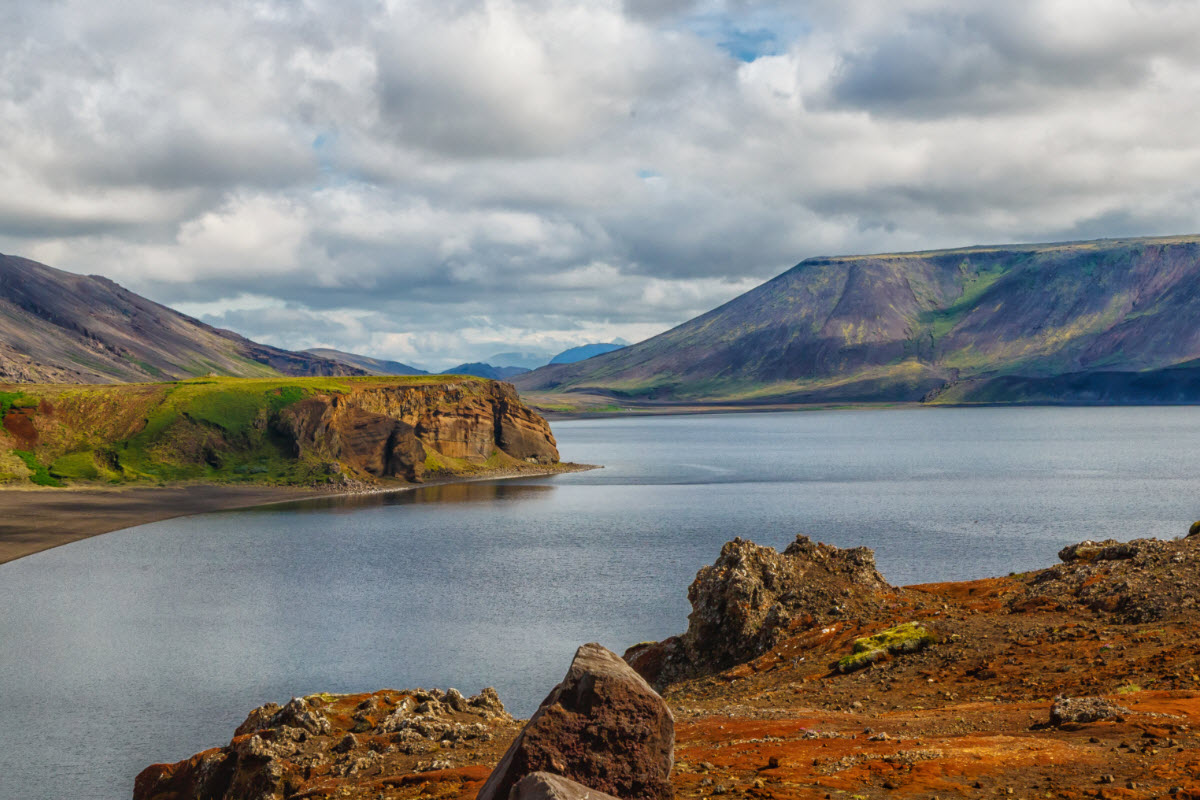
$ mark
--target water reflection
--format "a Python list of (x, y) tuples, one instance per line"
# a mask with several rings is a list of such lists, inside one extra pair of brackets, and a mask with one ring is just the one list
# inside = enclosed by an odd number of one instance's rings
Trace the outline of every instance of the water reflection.
[(274, 504), (250, 510), (261, 513), (270, 513), (325, 510), (338, 512), (359, 510), (378, 507), (431, 504), (490, 503), (500, 501), (528, 501), (547, 498), (556, 489), (552, 484), (505, 481), (479, 481), (435, 485), (389, 492), (377, 492), (368, 494), (340, 495)]

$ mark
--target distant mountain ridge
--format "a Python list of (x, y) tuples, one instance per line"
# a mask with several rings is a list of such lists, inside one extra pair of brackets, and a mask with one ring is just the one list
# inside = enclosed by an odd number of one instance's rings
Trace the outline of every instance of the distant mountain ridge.
[(448, 375), (467, 375), (494, 380), (505, 380), (530, 372), (528, 368), (513, 366), (494, 366), (490, 364), (481, 362), (470, 362), (455, 366), (439, 374)]
[(1040, 380), (1064, 375), (1162, 370), (1200, 357), (1200, 235), (1065, 243), (979, 247), (912, 253), (812, 258), (730, 302), (649, 340), (575, 364), (547, 366), (513, 381), (525, 392), (587, 392), (652, 401), (812, 402), (841, 401), (917, 401), (967, 381), (973, 387), (957, 395), (1004, 402), (1005, 392), (982, 389), (988, 381), (1007, 381), (1016, 389), (1013, 377), (1039, 379), (1037, 394), (1055, 386)]
[(613, 343), (596, 343), (582, 345), (565, 350), (556, 355), (550, 360), (549, 364), (570, 364), (620, 349), (625, 345)]
[(140, 382), (196, 377), (211, 373), (236, 377), (363, 375), (363, 370), (309, 354), (292, 352), (257, 343), (230, 331), (219, 329), (140, 296), (103, 277), (73, 274), (20, 257), (0, 255), (0, 382), (29, 383), (87, 383)]
[(330, 348), (307, 348), (304, 352), (352, 366), (372, 375), (429, 375), (429, 372), (401, 362), (375, 358), (363, 355), (345, 352)]

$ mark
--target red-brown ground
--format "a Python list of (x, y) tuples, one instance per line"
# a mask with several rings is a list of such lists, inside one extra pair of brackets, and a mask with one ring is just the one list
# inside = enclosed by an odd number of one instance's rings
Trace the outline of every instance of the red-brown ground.
[[(1200, 614), (1192, 602), (1200, 585), (1200, 536), (1178, 541), (1089, 546), (1051, 569), (1003, 578), (885, 589), (870, 608), (818, 622), (797, 613), (786, 632), (766, 653), (726, 671), (669, 685), (663, 693), (677, 718), (674, 787), (682, 800), (733, 797), (779, 800), (807, 798), (1200, 798)], [(423, 772), (396, 753), (355, 774), (305, 782), (292, 797), (470, 800), (516, 729), (514, 725), (482, 745), (429, 743), (426, 769), (444, 752), (450, 767)], [(894, 656), (847, 675), (830, 668), (859, 638), (913, 620), (938, 635), (938, 642), (918, 652)], [(1050, 726), (1050, 708), (1057, 696), (1106, 698), (1124, 709), (1111, 718)], [(353, 720), (336, 713), (329, 741), (342, 736)], [(387, 737), (365, 747), (387, 750)]]

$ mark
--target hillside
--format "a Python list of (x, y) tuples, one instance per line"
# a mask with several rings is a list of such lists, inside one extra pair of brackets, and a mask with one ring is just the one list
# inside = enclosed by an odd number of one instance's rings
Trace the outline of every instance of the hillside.
[(388, 478), (416, 482), (428, 476), (457, 476), (556, 464), (559, 460), (554, 439), (544, 420), (521, 404), (511, 386), (475, 378), (401, 377), (336, 378), (198, 379), (173, 383), (106, 385), (0, 385), (0, 483), (55, 486), (76, 482), (153, 483), (176, 481), (289, 484), (374, 483)]
[(360, 369), (306, 353), (296, 353), (260, 344), (229, 331), (218, 329), (137, 295), (103, 277), (76, 275), (22, 258), (0, 255), (0, 381), (19, 383), (86, 383), (135, 382), (185, 378), (212, 374), (242, 377), (263, 377), (285, 375), (361, 375)]
[(530, 372), (527, 368), (515, 366), (495, 366), (489, 363), (481, 362), (471, 362), (458, 365), (440, 374), (447, 375), (466, 375), (495, 380), (505, 380)]
[[(808, 259), (787, 272), (720, 307), (649, 340), (575, 364), (546, 367), (513, 380), (520, 390), (547, 404), (580, 393), (656, 402), (746, 402), (917, 401), (968, 380), (962, 399), (1001, 402), (1022, 398), (1004, 390), (1007, 382), (1036, 394), (1055, 388), (1044, 379), (1099, 373), (1137, 373), (1168, 368), (1200, 357), (1200, 329), (1193, 322), (1200, 310), (1200, 236), (1184, 236), (1058, 244), (981, 247), (913, 253)], [(1156, 402), (1155, 394), (1138, 402)]]
[(565, 350), (556, 355), (550, 360), (549, 364), (569, 364), (621, 349), (624, 345), (613, 343), (594, 343), (582, 345)]
[(302, 352), (339, 362), (361, 370), (367, 374), (376, 375), (428, 375), (428, 372), (404, 363), (385, 359), (379, 359), (363, 355), (345, 352), (329, 348), (309, 348)]

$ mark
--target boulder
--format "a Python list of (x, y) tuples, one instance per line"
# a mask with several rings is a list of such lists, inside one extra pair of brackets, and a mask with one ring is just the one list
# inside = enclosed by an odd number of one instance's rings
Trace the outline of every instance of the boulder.
[(545, 772), (536, 772), (521, 778), (509, 793), (507, 800), (617, 800), (612, 796), (557, 775)]
[(1108, 719), (1119, 719), (1124, 715), (1131, 714), (1130, 710), (1103, 698), (1095, 697), (1085, 697), (1071, 698), (1060, 696), (1055, 698), (1050, 711), (1050, 724), (1057, 726), (1068, 724), (1083, 724)]
[(549, 694), (505, 754), (478, 794), (477, 800), (509, 800), (511, 790), (525, 777), (535, 772), (551, 772), (604, 793), (628, 800), (670, 800), (675, 794), (669, 777), (673, 766), (674, 719), (664, 700), (621, 658), (596, 643), (580, 646), (564, 679)]

